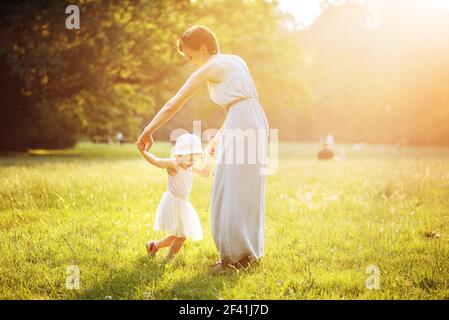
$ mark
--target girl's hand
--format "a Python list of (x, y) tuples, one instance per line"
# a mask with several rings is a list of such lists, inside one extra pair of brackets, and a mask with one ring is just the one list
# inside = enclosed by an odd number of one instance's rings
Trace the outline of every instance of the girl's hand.
[(139, 141), (136, 143), (136, 145), (138, 150), (141, 152), (145, 151), (145, 147), (143, 143)]

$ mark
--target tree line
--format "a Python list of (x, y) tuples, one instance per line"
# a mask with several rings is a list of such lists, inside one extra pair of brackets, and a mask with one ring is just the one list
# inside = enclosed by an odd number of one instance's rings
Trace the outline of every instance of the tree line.
[[(25, 150), (29, 148), (65, 148), (73, 146), (79, 139), (112, 136), (120, 132), (133, 141), (142, 128), (181, 86), (193, 70), (177, 52), (176, 41), (185, 29), (195, 24), (204, 24), (214, 30), (220, 42), (220, 52), (237, 54), (246, 60), (254, 79), (271, 128), (279, 128), (279, 137), (284, 140), (315, 141), (330, 133), (340, 142), (347, 141), (422, 144), (449, 144), (448, 43), (448, 26), (447, 12), (434, 8), (407, 14), (402, 0), (379, 1), (380, 30), (366, 25), (370, 14), (367, 5), (359, 1), (347, 1), (342, 6), (323, 0), (323, 14), (306, 31), (287, 28), (293, 17), (279, 10), (277, 1), (251, 0), (240, 1), (228, 0), (140, 0), (132, 1), (84, 0), (76, 3), (80, 10), (80, 29), (67, 29), (65, 8), (75, 3), (59, 0), (0, 3), (0, 42), (0, 84), (4, 92), (0, 97), (0, 150)], [(180, 127), (192, 129), (192, 121), (201, 120), (203, 129), (219, 127), (226, 115), (211, 102), (205, 87), (170, 122), (158, 131), (156, 139), (167, 139), (171, 130)], [(410, 0), (406, 8), (420, 8), (420, 0)]]

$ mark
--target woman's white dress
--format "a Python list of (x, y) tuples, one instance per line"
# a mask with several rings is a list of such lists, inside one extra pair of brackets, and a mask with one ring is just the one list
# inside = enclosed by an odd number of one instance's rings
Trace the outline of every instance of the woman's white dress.
[(227, 64), (232, 66), (227, 76), (223, 81), (218, 83), (208, 82), (209, 93), (212, 100), (217, 104), (223, 107), (241, 98), (247, 98), (236, 103), (230, 107), (227, 113), (222, 136), (217, 149), (215, 172), (211, 202), (211, 221), (212, 235), (221, 258), (225, 262), (234, 263), (246, 256), (257, 259), (264, 255), (265, 191), (265, 178), (263, 170), (268, 151), (268, 123), (264, 112), (258, 100), (258, 95), (252, 77), (244, 60), (237, 55), (217, 54), (210, 59), (225, 59)]
[(201, 240), (203, 236), (201, 225), (198, 216), (197, 212), (189, 201), (189, 197), (192, 189), (192, 168), (187, 169), (183, 169), (177, 165), (176, 161), (173, 161), (177, 168), (177, 174), (172, 176), (168, 174), (167, 183), (167, 190), (163, 195), (157, 209), (154, 225), (154, 230), (163, 231), (179, 237), (190, 238), (195, 241)]

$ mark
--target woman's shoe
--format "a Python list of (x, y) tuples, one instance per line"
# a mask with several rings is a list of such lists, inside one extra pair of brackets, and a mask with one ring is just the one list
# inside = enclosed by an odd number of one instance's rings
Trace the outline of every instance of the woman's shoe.
[(226, 261), (221, 260), (211, 266), (211, 273), (215, 275), (223, 273), (230, 270), (234, 270), (234, 271), (238, 272), (238, 270), (234, 265), (224, 262)]
[(238, 261), (235, 265), (236, 268), (242, 268), (246, 269), (250, 267), (253, 261), (250, 256), (244, 256), (243, 258)]
[(211, 266), (211, 273), (215, 275), (218, 274), (219, 274), (225, 271), (227, 267), (221, 260)]
[(158, 250), (158, 248), (156, 246), (155, 241), (148, 241), (146, 244), (147, 255), (150, 257), (154, 257), (156, 254)]

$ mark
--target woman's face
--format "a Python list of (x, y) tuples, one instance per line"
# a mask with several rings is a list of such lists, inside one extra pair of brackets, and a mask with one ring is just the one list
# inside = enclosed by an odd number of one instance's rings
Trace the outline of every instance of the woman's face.
[(183, 50), (182, 50), (185, 57), (189, 63), (199, 67), (200, 66), (204, 64), (210, 57), (210, 55), (207, 49), (204, 45), (201, 45), (199, 49), (195, 50), (190, 47), (186, 45), (184, 45)]

